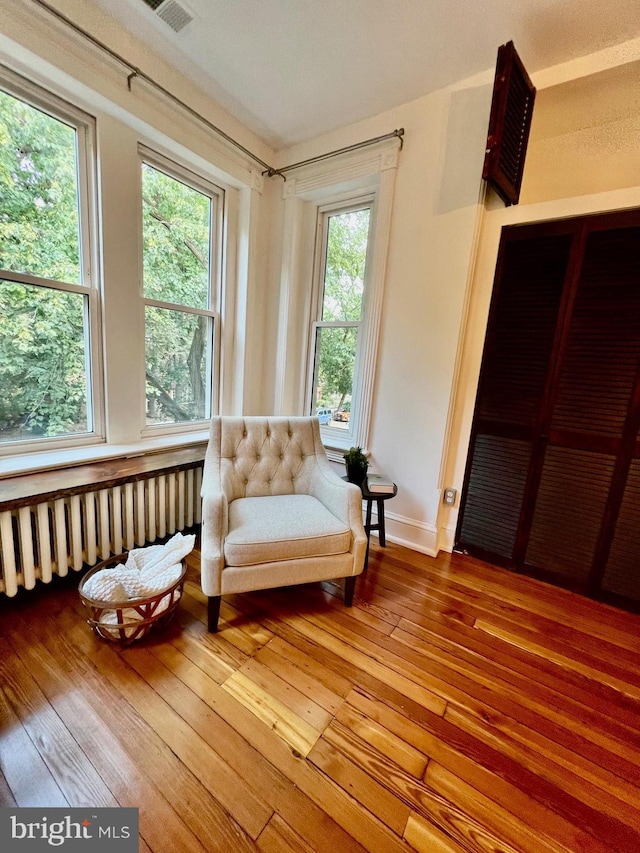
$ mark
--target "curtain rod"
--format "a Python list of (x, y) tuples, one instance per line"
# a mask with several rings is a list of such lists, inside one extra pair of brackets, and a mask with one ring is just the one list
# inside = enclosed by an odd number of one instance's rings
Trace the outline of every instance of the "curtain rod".
[(404, 143), (403, 139), (405, 132), (404, 128), (400, 128), (386, 134), (363, 141), (320, 155), (303, 160), (278, 169), (270, 169), (262, 173), (270, 177), (277, 175), (282, 177), (286, 180), (283, 173), (295, 169), (336, 156), (390, 139), (399, 138), (401, 151)]
[(172, 102), (180, 107), (265, 169), (262, 174), (271, 177), (278, 175), (286, 181), (285, 172), (392, 138), (400, 138), (400, 149), (403, 145), (404, 128), (398, 129), (390, 133), (377, 137), (277, 169), (271, 166), (204, 116), (147, 75), (128, 60), (44, 0), (31, 0), (37, 5), (44, 9), (77, 33), (105, 52), (128, 69), (127, 85), (130, 92), (133, 79), (138, 78), (160, 92)]
[(233, 145), (265, 169), (270, 170), (270, 166), (248, 149), (176, 96), (160, 84), (155, 81), (118, 53), (43, 0), (31, 0), (35, 3), (46, 10), (79, 34), (107, 53), (127, 68), (130, 72), (127, 78), (127, 85), (131, 91), (131, 81), (135, 78), (141, 79), (159, 91), (173, 102), (181, 107), (227, 141)]

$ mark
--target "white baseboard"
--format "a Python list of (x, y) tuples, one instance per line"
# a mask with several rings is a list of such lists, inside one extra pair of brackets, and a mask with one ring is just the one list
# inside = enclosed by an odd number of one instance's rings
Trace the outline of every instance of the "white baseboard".
[(438, 545), (438, 549), (451, 553), (453, 551), (455, 540), (456, 526), (444, 526), (439, 528), (437, 536)]
[[(433, 525), (385, 511), (385, 531), (387, 540), (435, 558), (440, 551), (452, 552), (455, 540), (455, 526), (449, 526), (438, 528)], [(374, 510), (372, 514), (372, 522), (377, 524), (377, 514)], [(378, 532), (373, 530), (372, 535), (376, 536)]]
[[(385, 511), (385, 532), (387, 540), (433, 557), (437, 556), (438, 550), (438, 542), (437, 529), (432, 525)], [(373, 523), (377, 523), (377, 515), (374, 511), (371, 519)], [(377, 531), (373, 531), (373, 535), (377, 535)]]

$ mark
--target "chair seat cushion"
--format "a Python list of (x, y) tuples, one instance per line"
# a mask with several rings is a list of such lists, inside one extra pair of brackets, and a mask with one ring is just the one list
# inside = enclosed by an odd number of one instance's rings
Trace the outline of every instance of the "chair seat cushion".
[(229, 506), (229, 530), (224, 543), (225, 564), (229, 566), (248, 566), (260, 563), (339, 554), (350, 551), (351, 533), (349, 526), (332, 514), (320, 501), (309, 495), (275, 495), (235, 499)]

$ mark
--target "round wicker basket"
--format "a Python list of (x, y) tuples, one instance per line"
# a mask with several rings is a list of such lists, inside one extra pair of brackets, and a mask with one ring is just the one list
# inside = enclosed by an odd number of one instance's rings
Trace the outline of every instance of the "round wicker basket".
[(101, 601), (85, 594), (84, 588), (88, 579), (101, 570), (111, 568), (124, 563), (127, 557), (126, 553), (103, 561), (87, 572), (82, 578), (79, 585), (80, 598), (89, 611), (90, 616), (86, 621), (97, 635), (106, 640), (122, 644), (128, 644), (145, 636), (154, 626), (163, 625), (170, 620), (176, 609), (182, 596), (187, 567), (185, 558), (182, 562), (182, 571), (177, 581), (165, 589), (149, 597), (128, 599), (123, 601)]

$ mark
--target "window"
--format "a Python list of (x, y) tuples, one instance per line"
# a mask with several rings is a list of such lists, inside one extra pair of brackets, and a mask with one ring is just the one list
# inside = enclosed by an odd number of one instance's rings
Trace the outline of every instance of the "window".
[(145, 157), (142, 163), (143, 235), (143, 285), (145, 312), (146, 421), (148, 426), (164, 424), (187, 424), (211, 418), (214, 366), (214, 284), (217, 280), (216, 248), (219, 219), (220, 191), (175, 165), (156, 157)]
[[(372, 150), (359, 151), (340, 163), (324, 162), (302, 168), (296, 178), (288, 180), (283, 188), (284, 212), (282, 267), (278, 319), (274, 410), (279, 413), (312, 414), (326, 421), (325, 409), (331, 409), (330, 423), (321, 424), (321, 436), (330, 459), (341, 462), (343, 452), (354, 445), (369, 449), (371, 423), (375, 404), (374, 389), (396, 171), (398, 162), (398, 148), (395, 142)], [(332, 364), (332, 355), (340, 355)]]
[(362, 369), (362, 342), (366, 311), (367, 260), (371, 219), (371, 200), (355, 206), (319, 210), (317, 255), (318, 261), (316, 288), (317, 298), (311, 336), (312, 354), (311, 413), (320, 416), (325, 438), (329, 443), (351, 442), (357, 433)]
[(39, 446), (82, 441), (99, 432), (99, 373), (97, 367), (98, 293), (92, 281), (91, 249), (89, 243), (91, 205), (89, 187), (92, 182), (92, 125), (88, 117), (30, 85), (2, 83), (0, 91), (0, 389), (0, 450), (16, 449), (20, 442), (38, 440)]

